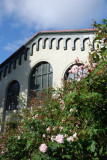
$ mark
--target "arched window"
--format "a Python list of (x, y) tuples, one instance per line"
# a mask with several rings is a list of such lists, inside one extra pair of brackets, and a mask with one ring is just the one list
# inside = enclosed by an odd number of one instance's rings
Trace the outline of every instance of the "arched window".
[(78, 63), (79, 64), (75, 64), (69, 67), (65, 73), (64, 78), (66, 80), (70, 80), (71, 79), (75, 81), (76, 80), (80, 80), (81, 78), (86, 76), (87, 75), (87, 71), (86, 70), (82, 64)]
[(16, 81), (11, 82), (7, 90), (7, 95), (6, 106), (6, 110), (15, 110), (19, 108), (17, 108), (18, 104), (18, 99), (20, 88), (20, 87), (19, 83), (15, 80)]
[(30, 83), (30, 91), (34, 91), (35, 92), (35, 96), (38, 97), (38, 96), (41, 92), (43, 89), (47, 89), (48, 91), (48, 88), (52, 87), (53, 71), (52, 67), (49, 63), (45, 62), (42, 62), (38, 64), (33, 68), (32, 74), (31, 72)]

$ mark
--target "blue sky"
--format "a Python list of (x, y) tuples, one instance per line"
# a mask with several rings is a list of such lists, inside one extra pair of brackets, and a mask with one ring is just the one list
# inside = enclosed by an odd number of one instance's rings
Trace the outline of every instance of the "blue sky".
[(30, 38), (39, 31), (44, 30), (44, 31), (51, 30), (74, 29), (78, 29), (91, 28), (92, 20), (93, 19), (100, 23), (104, 18), (107, 19), (107, 0), (0, 0), (0, 63), (1, 63), (12, 54)]

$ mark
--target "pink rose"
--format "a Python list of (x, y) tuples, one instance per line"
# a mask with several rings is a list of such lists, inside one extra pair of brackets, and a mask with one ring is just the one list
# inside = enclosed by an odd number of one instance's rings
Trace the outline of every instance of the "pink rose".
[(77, 123), (76, 125), (77, 129), (79, 127)]
[(85, 67), (82, 65), (81, 64), (80, 69), (83, 69)]
[(63, 129), (63, 127), (61, 126), (59, 128), (61, 132)]
[(72, 141), (73, 143), (74, 139), (72, 136), (68, 137), (67, 140), (68, 142)]
[(76, 138), (77, 137), (77, 133), (74, 133), (73, 136), (73, 138)]
[(59, 103), (64, 104), (64, 101), (62, 100), (59, 101), (61, 102)]
[(45, 138), (47, 136), (44, 134), (41, 136)]
[(84, 68), (88, 68), (88, 64), (86, 64), (85, 63)]
[(64, 137), (68, 137), (67, 133), (66, 135), (65, 133)]
[(58, 94), (58, 97), (60, 97), (60, 94)]
[(102, 30), (99, 30), (100, 35), (102, 32)]
[(50, 127), (48, 127), (47, 130), (47, 132), (50, 132)]
[(40, 151), (44, 153), (47, 151), (47, 147), (46, 144), (41, 144), (41, 146), (39, 148)]
[(73, 112), (73, 109), (71, 107), (70, 112)]
[(82, 78), (84, 78), (88, 75), (84, 74), (83, 73)]
[(72, 72), (70, 73), (77, 74), (79, 71), (79, 66), (78, 65), (74, 65), (71, 69)]
[(55, 125), (53, 128), (54, 132), (56, 128), (55, 129)]
[(97, 63), (93, 63), (92, 66), (94, 68), (99, 64)]
[(72, 73), (72, 69), (68, 71), (68, 73)]
[(65, 136), (58, 134), (55, 139), (55, 141), (61, 144), (62, 143), (64, 143), (64, 137)]
[(51, 137), (52, 142), (56, 140), (55, 139), (53, 135)]
[(1, 154), (4, 154), (6, 152), (2, 151)]
[(67, 120), (64, 119), (62, 119), (62, 123), (63, 123)]
[(65, 108), (65, 106), (61, 107), (61, 108), (62, 112)]

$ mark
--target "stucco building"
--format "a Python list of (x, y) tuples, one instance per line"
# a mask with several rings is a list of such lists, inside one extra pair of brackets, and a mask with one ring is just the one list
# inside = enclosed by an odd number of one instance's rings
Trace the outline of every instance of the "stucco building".
[[(23, 96), (26, 102), (31, 89), (35, 91), (37, 96), (43, 88), (47, 88), (51, 86), (54, 87), (60, 87), (61, 85), (61, 81), (64, 77), (67, 72), (68, 68), (73, 66), (75, 62), (74, 62), (77, 57), (78, 57), (81, 63), (85, 64), (88, 60), (89, 51), (94, 48), (93, 39), (95, 34), (93, 30), (91, 29), (85, 29), (81, 30), (75, 30), (55, 31), (39, 32), (35, 35), (27, 42), (22, 46), (14, 53), (0, 65), (0, 121), (2, 122), (5, 117), (20, 108), (21, 106), (20, 96)], [(88, 45), (91, 44), (91, 46)]]

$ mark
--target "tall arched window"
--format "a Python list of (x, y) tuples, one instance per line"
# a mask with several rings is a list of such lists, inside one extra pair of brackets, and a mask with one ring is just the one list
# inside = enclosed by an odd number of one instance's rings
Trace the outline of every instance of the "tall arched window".
[(80, 80), (80, 78), (85, 77), (87, 75), (87, 71), (86, 70), (82, 64), (78, 63), (79, 64), (75, 64), (69, 67), (65, 73), (64, 78), (66, 80), (70, 80), (71, 79), (75, 81), (76, 80)]
[(53, 71), (52, 66), (47, 62), (42, 62), (38, 64), (33, 68), (32, 74), (31, 72), (30, 83), (30, 92), (31, 90), (35, 92), (35, 96), (38, 97), (38, 96), (41, 92), (43, 89), (47, 89), (48, 91), (48, 88), (52, 87)]
[(19, 83), (15, 80), (16, 81), (12, 81), (9, 86), (7, 90), (7, 95), (6, 106), (6, 110), (14, 110), (19, 108), (17, 108), (18, 106), (18, 99), (19, 95), (20, 87)]

